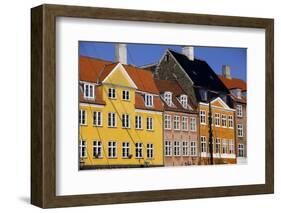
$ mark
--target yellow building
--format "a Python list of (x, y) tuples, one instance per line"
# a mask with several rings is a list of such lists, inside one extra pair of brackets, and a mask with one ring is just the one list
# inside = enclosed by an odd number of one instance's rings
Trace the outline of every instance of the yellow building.
[(163, 166), (163, 133), (162, 126), (163, 108), (156, 85), (150, 72), (130, 65), (126, 65), (87, 57), (80, 57), (79, 72), (80, 107), (79, 116), (79, 121), (80, 125), (79, 132), (79, 145), (80, 169), (116, 168), (129, 167), (142, 167)]

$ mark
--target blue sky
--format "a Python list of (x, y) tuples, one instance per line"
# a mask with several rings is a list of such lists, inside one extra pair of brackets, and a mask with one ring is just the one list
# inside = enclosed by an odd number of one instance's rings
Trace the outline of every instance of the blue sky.
[[(237, 48), (215, 47), (198, 47), (194, 46), (195, 53), (195, 57), (199, 59), (205, 60), (212, 68), (216, 73), (221, 74), (222, 65), (230, 65), (231, 69), (231, 73), (232, 77), (242, 79), (246, 81), (246, 70), (247, 48)], [(140, 44), (127, 44), (127, 57), (128, 63), (137, 66), (158, 62), (161, 57), (167, 48), (172, 49), (180, 53), (182, 46), (172, 45), (162, 45)], [(114, 43), (93, 42), (79, 41), (79, 55), (83, 56), (87, 56), (112, 61), (114, 61)]]

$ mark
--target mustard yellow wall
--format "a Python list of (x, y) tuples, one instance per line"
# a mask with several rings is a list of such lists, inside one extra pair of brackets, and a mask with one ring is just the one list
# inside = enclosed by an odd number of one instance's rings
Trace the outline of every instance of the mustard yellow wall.
[[(80, 139), (87, 141), (87, 157), (83, 159), (79, 159), (87, 166), (96, 165), (143, 165), (145, 160), (151, 165), (163, 165), (163, 147), (162, 116), (162, 112), (154, 113), (144, 112), (146, 111), (137, 112), (134, 106), (135, 102), (135, 94), (136, 90), (128, 81), (121, 70), (116, 70), (106, 81), (104, 85), (102, 85), (102, 96), (107, 105), (98, 107), (95, 105), (86, 104), (80, 105), (80, 109), (83, 109), (87, 111), (87, 126), (80, 126)], [(102, 142), (102, 158), (93, 158), (93, 141), (98, 140)], [(117, 158), (112, 159), (108, 157), (108, 141), (113, 141), (117, 142)], [(130, 154), (133, 154), (131, 159), (122, 158), (122, 142), (130, 142)], [(102, 111), (102, 126), (100, 127), (93, 126), (93, 111)], [(117, 124), (116, 128), (112, 128), (108, 127), (108, 112), (116, 112), (117, 118)], [(135, 142), (139, 142), (143, 143), (143, 158), (138, 160), (135, 156)], [(122, 113), (130, 114), (130, 128), (126, 129), (122, 128)], [(136, 114), (142, 116), (142, 130), (135, 129), (135, 118)], [(153, 145), (154, 158), (150, 159), (147, 159), (147, 143), (152, 143)], [(146, 117), (153, 117), (153, 131), (146, 130)], [(116, 90), (116, 99), (109, 99), (107, 93), (109, 87), (114, 87)], [(122, 99), (122, 90), (130, 90), (130, 101), (122, 100)]]

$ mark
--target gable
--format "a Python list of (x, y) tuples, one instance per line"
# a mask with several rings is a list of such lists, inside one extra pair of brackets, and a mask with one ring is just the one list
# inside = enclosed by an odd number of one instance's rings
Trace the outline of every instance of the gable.
[(219, 97), (217, 98), (212, 101), (211, 100), (211, 105), (217, 107), (226, 109), (230, 109), (228, 105), (220, 98)]

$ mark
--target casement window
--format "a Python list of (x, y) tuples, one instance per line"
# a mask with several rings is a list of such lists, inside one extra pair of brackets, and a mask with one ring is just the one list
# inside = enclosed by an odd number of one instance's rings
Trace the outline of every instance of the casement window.
[(188, 129), (188, 117), (184, 116), (182, 116), (182, 130), (187, 131)]
[(221, 116), (222, 120), (222, 127), (226, 127), (226, 114), (222, 114)]
[(234, 154), (234, 142), (231, 138), (229, 141), (229, 152), (230, 154)]
[(170, 92), (165, 92), (164, 95), (164, 100), (167, 104), (169, 106), (173, 105), (172, 104), (172, 93)]
[(110, 112), (108, 114), (108, 127), (116, 127), (117, 123), (116, 125), (117, 122), (116, 121), (116, 113)]
[(79, 110), (79, 121), (80, 125), (87, 125), (87, 114), (86, 110)]
[(174, 116), (174, 130), (180, 130), (180, 116)]
[(154, 157), (153, 144), (147, 144), (147, 158), (151, 159), (152, 158)]
[(197, 148), (196, 141), (191, 141), (190, 144), (190, 155), (192, 156), (196, 156), (197, 154)]
[(143, 144), (139, 142), (138, 142), (135, 144), (136, 148), (136, 158), (142, 158), (143, 156), (143, 149), (142, 151), (143, 147)]
[(227, 154), (227, 146), (228, 148), (227, 140), (226, 139), (222, 139), (222, 152), (223, 154)]
[(151, 117), (147, 117), (147, 130), (153, 130), (153, 118)]
[(202, 136), (200, 137), (201, 141), (201, 152), (207, 152), (206, 141), (206, 137), (204, 136)]
[(90, 98), (88, 99), (94, 98), (94, 86), (93, 84), (89, 84), (85, 83), (84, 86), (84, 98)]
[(236, 108), (237, 113), (237, 117), (243, 117), (243, 110), (242, 105), (237, 105)]
[(180, 156), (180, 142), (178, 141), (174, 141), (174, 156)]
[(128, 90), (123, 90), (122, 93), (122, 99), (125, 100), (130, 100), (130, 94)]
[(185, 156), (189, 156), (190, 155), (190, 151), (189, 142), (187, 141), (183, 141), (182, 144), (182, 155)]
[(145, 94), (145, 106), (148, 107), (153, 107), (153, 95), (149, 94)]
[(171, 141), (165, 141), (165, 156), (171, 156), (172, 154), (172, 146)]
[(190, 120), (190, 131), (197, 131), (196, 124), (197, 126), (196, 122), (196, 118), (191, 117)]
[(220, 152), (221, 147), (221, 143), (220, 138), (216, 138), (215, 151), (215, 153), (219, 154)]
[(237, 124), (237, 133), (238, 137), (243, 137), (243, 125), (241, 124)]
[(164, 118), (164, 128), (167, 129), (171, 129), (171, 115), (165, 115)]
[(101, 158), (102, 156), (102, 142), (100, 141), (93, 141), (93, 157), (97, 158)]
[(80, 158), (86, 158), (87, 156), (87, 145), (85, 140), (80, 140), (79, 145), (79, 154)]
[(233, 117), (234, 116), (230, 115), (228, 117), (228, 126), (229, 128), (233, 128)]
[(244, 144), (238, 144), (238, 157), (244, 157), (244, 150), (245, 152), (244, 148)]
[(122, 157), (125, 158), (129, 158), (130, 156), (130, 143), (128, 142), (123, 142), (122, 145)]
[(220, 114), (219, 113), (215, 113), (215, 125), (216, 127), (220, 126)]
[(200, 123), (202, 124), (206, 124), (206, 111), (200, 110)]
[(108, 157), (111, 158), (116, 158), (117, 156), (117, 146), (116, 142), (112, 141), (111, 141), (109, 142), (108, 143)]
[(138, 129), (142, 129), (142, 117), (140, 116), (135, 116), (135, 128)]
[(130, 118), (128, 114), (122, 114), (122, 127), (125, 128), (130, 128)]
[(116, 92), (115, 88), (109, 88), (108, 91), (108, 98), (115, 99), (116, 97)]
[(94, 111), (93, 114), (93, 125), (96, 126), (102, 126), (102, 112), (98, 111)]
[(185, 110), (188, 106), (188, 99), (187, 95), (181, 95), (180, 98), (181, 105), (182, 105), (184, 109), (185, 107)]

